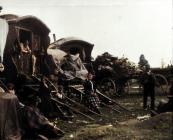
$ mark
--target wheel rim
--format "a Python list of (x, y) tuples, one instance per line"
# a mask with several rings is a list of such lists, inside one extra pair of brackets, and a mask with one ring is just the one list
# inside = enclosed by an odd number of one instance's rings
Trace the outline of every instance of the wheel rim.
[(160, 74), (156, 74), (155, 76), (156, 80), (157, 85), (158, 84), (155, 88), (155, 93), (159, 95), (166, 95), (167, 94), (169, 89), (168, 88), (168, 82), (166, 78), (164, 78), (166, 77)]
[(113, 80), (109, 78), (104, 78), (106, 79), (101, 80), (100, 85), (99, 83), (98, 89), (104, 94), (110, 97), (114, 95), (115, 95), (116, 90), (116, 86)]
[(79, 103), (83, 102), (82, 101), (82, 97), (83, 98), (82, 94), (80, 94), (76, 92), (75, 92), (73, 88), (68, 87), (68, 88), (65, 92), (66, 96), (71, 99)]
[(131, 79), (127, 81), (125, 89), (125, 93), (130, 94), (135, 94), (142, 93), (143, 89), (143, 88), (138, 79)]

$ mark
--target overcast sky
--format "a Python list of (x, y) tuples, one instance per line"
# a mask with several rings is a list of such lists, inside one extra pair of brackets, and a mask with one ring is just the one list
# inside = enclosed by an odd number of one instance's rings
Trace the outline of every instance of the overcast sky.
[(129, 58), (132, 62), (138, 63), (140, 54), (144, 54), (146, 58), (149, 62), (152, 67), (161, 67), (161, 59), (168, 65), (172, 59), (173, 51), (173, 37), (172, 28), (173, 19), (172, 0), (27, 0), (0, 0), (0, 5), (3, 6), (2, 14), (8, 13), (20, 15), (20, 16), (27, 15), (33, 15), (39, 18), (49, 27), (51, 31), (50, 36), (55, 32), (57, 39), (64, 37), (74, 36), (85, 40), (94, 44), (95, 45), (92, 54), (93, 58), (101, 54), (106, 51), (116, 56), (120, 57), (124, 56)]

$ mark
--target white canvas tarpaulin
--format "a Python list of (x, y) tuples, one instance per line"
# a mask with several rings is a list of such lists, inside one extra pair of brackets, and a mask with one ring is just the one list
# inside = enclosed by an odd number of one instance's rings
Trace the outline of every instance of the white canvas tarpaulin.
[(48, 54), (52, 56), (56, 63), (59, 61), (62, 61), (63, 60), (65, 55), (67, 55), (67, 53), (59, 49), (54, 49), (48, 48), (47, 51)]
[(88, 72), (81, 60), (79, 56), (79, 54), (74, 55), (70, 54), (69, 54), (67, 55), (66, 55), (64, 59), (61, 63), (60, 66), (61, 64), (61, 69), (63, 70), (63, 74), (66, 76), (66, 80), (73, 80), (74, 78), (78, 78), (84, 80), (86, 79), (86, 76)]
[(6, 20), (0, 18), (0, 54), (2, 62), (3, 60), (3, 54), (5, 46), (8, 33), (8, 27), (9, 29), (8, 24), (6, 21)]

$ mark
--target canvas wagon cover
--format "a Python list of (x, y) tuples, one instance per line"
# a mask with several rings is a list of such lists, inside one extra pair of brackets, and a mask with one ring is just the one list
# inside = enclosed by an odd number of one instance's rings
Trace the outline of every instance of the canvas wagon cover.
[(0, 17), (6, 20), (9, 24), (10, 26), (11, 24), (19, 27), (24, 27), (31, 30), (35, 32), (35, 31), (40, 32), (43, 34), (47, 34), (51, 31), (50, 30), (44, 22), (43, 22), (38, 18), (34, 16), (30, 15), (22, 16), (20, 17), (16, 15), (10, 14), (3, 14), (5, 15), (1, 15)]
[(3, 54), (6, 42), (8, 31), (8, 22), (7, 24), (6, 20), (0, 18), (0, 55), (2, 60), (3, 58)]
[(94, 44), (92, 44), (88, 42), (78, 38), (74, 37), (65, 37), (67, 38), (62, 38), (56, 41), (49, 45), (51, 46), (48, 47), (53, 48), (57, 48), (62, 50), (68, 53), (69, 53), (70, 49), (73, 48), (78, 48), (80, 52), (78, 53), (80, 53), (80, 57), (82, 61), (86, 62), (91, 60), (91, 55), (93, 48)]

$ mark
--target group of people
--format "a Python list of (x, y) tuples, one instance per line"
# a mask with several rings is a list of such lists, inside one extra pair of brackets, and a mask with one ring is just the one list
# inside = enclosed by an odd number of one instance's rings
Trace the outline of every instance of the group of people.
[[(40, 98), (42, 103), (41, 104), (39, 99), (35, 98), (35, 91), (31, 89), (31, 97), (29, 96), (25, 98), (27, 98), (27, 102), (25, 102), (25, 105), (19, 102), (20, 109), (18, 109), (23, 111), (19, 112), (20, 116), (21, 124), (21, 128), (22, 132), (21, 133), (21, 137), (26, 138), (34, 138), (42, 136), (49, 138), (56, 137), (60, 137), (64, 135), (63, 131), (62, 131), (55, 126), (45, 117), (47, 112), (45, 111), (52, 112), (51, 108), (47, 109), (46, 111), (45, 105), (49, 105), (47, 107), (51, 107), (48, 97), (49, 96), (44, 94), (47, 90), (42, 90), (46, 88), (41, 87), (42, 91), (39, 92), (43, 92), (42, 93), (41, 97), (43, 97), (42, 99)], [(93, 75), (89, 72), (88, 74), (86, 73), (82, 75), (85, 76), (86, 81), (84, 83), (84, 89), (86, 97), (85, 104), (89, 108), (94, 111), (98, 113), (101, 113), (99, 109), (100, 105), (100, 102), (98, 97), (95, 91), (96, 91), (93, 81), (92, 82)], [(24, 70), (28, 71), (27, 66), (30, 65), (28, 61), (30, 56), (32, 55), (31, 53), (31, 49), (27, 40), (24, 44), (20, 42), (20, 49), (19, 56), (21, 61), (20, 64), (21, 70), (26, 74), (28, 73)], [(8, 83), (7, 85), (8, 91), (12, 96), (16, 96), (15, 93), (15, 88), (13, 84), (12, 83)], [(26, 84), (24, 83), (28, 80), (24, 78), (20, 78), (24, 80), (25, 82), (20, 83), (22, 84)], [(25, 97), (30, 91), (28, 89), (26, 94), (26, 91), (25, 93)], [(39, 106), (42, 104), (44, 106)], [(20, 87), (16, 87), (19, 88), (20, 91)], [(46, 95), (45, 96), (45, 97), (42, 96)], [(20, 77), (20, 73), (19, 76)]]
[(40, 101), (40, 99), (35, 97), (34, 95), (29, 96), (27, 100), (28, 102), (24, 104), (19, 101), (17, 96), (15, 94), (14, 84), (10, 83), (7, 84), (7, 89), (5, 90), (4, 91), (1, 87), (0, 98), (0, 108), (1, 112), (0, 121), (1, 119), (0, 127), (1, 131), (0, 139), (13, 139), (17, 140), (26, 139), (41, 139), (46, 140), (50, 138), (52, 139), (56, 139), (62, 137), (65, 133), (62, 131), (56, 126), (47, 119), (39, 110), (37, 106)]
[[(25, 131), (24, 133), (28, 138), (28, 135), (36, 136), (40, 133), (42, 133), (49, 130), (48, 136), (53, 133), (57, 136), (62, 136), (64, 133), (55, 126), (43, 115), (40, 112), (37, 107), (39, 101), (36, 98), (32, 97), (28, 100), (29, 105), (21, 105), (19, 102), (22, 112), (21, 114), (22, 118), (21, 120), (25, 122), (23, 127)], [(154, 75), (151, 71), (148, 62), (143, 55), (140, 58), (139, 66), (143, 71), (144, 72), (142, 76), (142, 84), (144, 89), (143, 96), (143, 107), (145, 110), (148, 109), (147, 101), (149, 96), (151, 98), (151, 102), (150, 106), (149, 106), (151, 110), (155, 110), (155, 93), (154, 88), (155, 90), (156, 80)], [(96, 92), (96, 87), (93, 81), (93, 73), (91, 72), (85, 73), (77, 73), (74, 67), (69, 67), (68, 67), (71, 72), (71, 68), (73, 69), (75, 74), (78, 74), (78, 76), (81, 76), (86, 75), (84, 83), (83, 81), (84, 93), (85, 93), (84, 98), (84, 102), (87, 107), (95, 112), (99, 114), (101, 114), (100, 107), (100, 101), (99, 97)], [(27, 65), (28, 66), (30, 66), (28, 56), (30, 55), (31, 57), (31, 49), (28, 42), (27, 39), (24, 43), (20, 43), (20, 52), (21, 56), (20, 56), (22, 61), (21, 64), (21, 69), (24, 71), (28, 71)], [(129, 72), (125, 70), (129, 68), (126, 67), (127, 62), (126, 58), (119, 62), (117, 58), (113, 58), (111, 61), (111, 65), (113, 69), (109, 69), (112, 70), (117, 70), (119, 65), (119, 71), (125, 75)], [(77, 55), (71, 55), (73, 59), (71, 60), (78, 60), (79, 64), (77, 65), (76, 65), (67, 59), (68, 61), (68, 65), (72, 64), (72, 66), (76, 66), (81, 70), (85, 69), (83, 65), (79, 65), (81, 63), (79, 57), (74, 57)], [(8, 89), (9, 93), (15, 95), (14, 88), (13, 84), (8, 84)], [(35, 59), (32, 55), (33, 65), (35, 65), (36, 57)], [(111, 59), (112, 57), (107, 54), (104, 54), (109, 56), (103, 56)], [(32, 74), (34, 74), (36, 69), (32, 68), (33, 69)], [(66, 71), (68, 71), (67, 67), (64, 66), (66, 69)], [(120, 70), (124, 70), (126, 72), (124, 72)], [(99, 69), (101, 67), (98, 67), (98, 71)]]
[[(141, 77), (140, 81), (143, 87), (143, 109), (146, 110), (156, 110), (155, 103), (155, 86), (159, 86), (154, 73), (151, 71), (150, 66), (147, 60), (146, 60), (144, 55), (143, 54), (140, 56), (139, 67), (142, 70)], [(87, 97), (89, 102), (90, 100), (90, 105), (96, 106), (95, 107), (97, 110), (98, 108), (99, 103), (99, 99), (98, 97), (94, 91), (93, 85), (94, 86), (93, 82), (91, 82), (92, 76), (92, 75), (90, 72), (88, 75), (88, 79), (86, 81), (84, 85), (86, 95), (89, 95), (89, 97), (86, 96), (86, 99)], [(167, 105), (165, 106), (169, 108), (171, 106), (168, 104), (172, 104), (172, 96), (170, 97), (169, 95), (169, 101)], [(170, 94), (173, 93), (173, 84), (170, 89)], [(158, 108), (162, 107), (163, 102), (162, 104), (158, 106)], [(148, 98), (150, 98), (150, 103), (148, 103)], [(119, 81), (117, 82), (122, 82), (120, 81)], [(117, 64), (116, 66), (117, 69)], [(117, 63), (117, 61), (115, 62)]]
[[(150, 66), (144, 55), (142, 54), (140, 57), (139, 65), (139, 69), (143, 70), (142, 71), (140, 80), (143, 87), (143, 109), (145, 110), (152, 109), (150, 110), (154, 110), (156, 109), (155, 104), (155, 86), (158, 86), (158, 84), (156, 80), (155, 74), (151, 72)], [(100, 113), (99, 107), (100, 105), (100, 101), (98, 96), (96, 92), (96, 88), (93, 81), (92, 82), (93, 77), (93, 73), (89, 72), (87, 75), (87, 77), (84, 83), (85, 100), (86, 105), (90, 108), (94, 110), (96, 112)], [(116, 67), (114, 68), (115, 72), (117, 68), (118, 69), (118, 66), (122, 66), (121, 70), (118, 70), (121, 74), (125, 74), (123, 75), (130, 74), (127, 72), (123, 72), (122, 70), (127, 71), (125, 70), (129, 68), (125, 65), (128, 63), (126, 59), (125, 59), (122, 61), (118, 61), (118, 59), (116, 58), (114, 58), (110, 55), (106, 53), (102, 56), (106, 59), (112, 59), (110, 60), (104, 61), (106, 64), (102, 64), (102, 66), (107, 64), (107, 67), (109, 66), (108, 70), (113, 70), (111, 66), (114, 66), (114, 62)], [(102, 57), (100, 56), (97, 61), (99, 65), (101, 60)], [(122, 79), (118, 79), (120, 80), (116, 81), (123, 85), (123, 83), (121, 83)], [(150, 104), (148, 104), (148, 99), (150, 96)], [(109, 62), (112, 62), (110, 65)], [(132, 64), (132, 68), (133, 70), (133, 66)], [(98, 69), (100, 68), (99, 66)], [(101, 76), (103, 76), (102, 74)], [(121, 77), (123, 77), (122, 75)], [(115, 61), (112, 61), (113, 60)]]
[(98, 96), (96, 93), (96, 87), (93, 81), (94, 72), (87, 70), (83, 63), (82, 62), (79, 56), (78, 49), (76, 49), (72, 48), (71, 50), (70, 48), (70, 53), (66, 55), (64, 59), (61, 63), (61, 71), (63, 71), (59, 73), (64, 76), (59, 77), (63, 79), (64, 80), (59, 82), (67, 84), (63, 86), (68, 87), (66, 86), (70, 84), (75, 84), (82, 83), (84, 88), (84, 103), (87, 107), (95, 112), (100, 114), (101, 113), (99, 107), (100, 109), (100, 101)]

